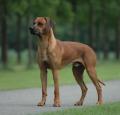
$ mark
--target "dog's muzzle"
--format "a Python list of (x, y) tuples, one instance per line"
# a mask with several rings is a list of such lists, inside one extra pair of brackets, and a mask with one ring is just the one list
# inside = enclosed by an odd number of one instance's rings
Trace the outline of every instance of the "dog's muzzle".
[(29, 27), (30, 33), (34, 35), (35, 35), (36, 32), (35, 31), (32, 27)]
[(36, 35), (40, 37), (42, 37), (41, 31), (40, 33), (39, 31), (34, 29), (33, 27), (29, 27), (30, 32), (32, 35)]

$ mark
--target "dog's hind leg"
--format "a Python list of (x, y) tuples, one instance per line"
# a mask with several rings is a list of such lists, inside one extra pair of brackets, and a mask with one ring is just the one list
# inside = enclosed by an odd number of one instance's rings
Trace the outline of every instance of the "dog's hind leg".
[(84, 65), (79, 62), (74, 62), (72, 68), (73, 74), (75, 78), (75, 79), (81, 88), (82, 94), (79, 101), (74, 104), (75, 106), (79, 106), (83, 105), (84, 99), (86, 95), (87, 91), (87, 88), (83, 80), (83, 75), (85, 67), (83, 66)]
[(87, 72), (89, 76), (96, 88), (98, 96), (98, 99), (97, 104), (102, 104), (103, 102), (102, 92), (102, 88), (101, 87), (98, 79), (97, 76), (95, 67), (88, 67), (90, 66), (86, 67)]
[(100, 85), (100, 83), (104, 85), (106, 85), (104, 83), (99, 80), (97, 76), (96, 70), (95, 66), (96, 68), (96, 57), (95, 53), (91, 50), (87, 51), (86, 49), (86, 53), (84, 55), (83, 59), (85, 66), (87, 72), (94, 85), (96, 88), (98, 96), (98, 99), (97, 104), (102, 104), (103, 102), (102, 89)]

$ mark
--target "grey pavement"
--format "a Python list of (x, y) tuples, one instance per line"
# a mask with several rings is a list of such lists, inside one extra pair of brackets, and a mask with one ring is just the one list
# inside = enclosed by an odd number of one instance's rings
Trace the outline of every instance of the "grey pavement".
[[(76, 83), (76, 85), (65, 86), (61, 86), (60, 89), (61, 98), (62, 106), (59, 108), (52, 107), (53, 101), (53, 91), (54, 91), (53, 87), (48, 88), (48, 92), (47, 101), (46, 105), (43, 107), (37, 107), (36, 105), (40, 99), (41, 95), (41, 89), (39, 88), (26, 89), (9, 91), (0, 91), (0, 115), (26, 115), (31, 114), (31, 115), (48, 111), (61, 110), (61, 109), (72, 108), (75, 102), (80, 98), (81, 92), (79, 87)], [(105, 103), (111, 102), (120, 101), (120, 82), (119, 80), (117, 81), (110, 81), (106, 82), (106, 86), (104, 87), (103, 85), (103, 89), (104, 99)], [(82, 106), (95, 105), (97, 98), (95, 87), (94, 88), (93, 84), (87, 84), (88, 90), (87, 96), (86, 96), (84, 105)]]

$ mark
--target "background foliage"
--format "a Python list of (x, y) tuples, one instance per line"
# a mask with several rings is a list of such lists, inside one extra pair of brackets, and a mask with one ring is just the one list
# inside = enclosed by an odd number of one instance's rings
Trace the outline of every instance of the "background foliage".
[(18, 64), (22, 63), (23, 54), (24, 50), (28, 52), (28, 60), (27, 65), (31, 66), (34, 62), (34, 58), (35, 54), (36, 44), (35, 45), (36, 40), (33, 36), (29, 35), (28, 27), (32, 24), (32, 20), (36, 17), (39, 16), (50, 17), (55, 23), (55, 31), (56, 37), (62, 40), (67, 40), (76, 41), (88, 44), (89, 45), (95, 50), (99, 58), (105, 59), (109, 59), (111, 57), (111, 53), (113, 58), (118, 60), (120, 57), (120, 4), (120, 0), (107, 0), (103, 1), (99, 0), (47, 0), (0, 0), (0, 50), (1, 48), (0, 55), (0, 62), (3, 67), (7, 67), (9, 60), (9, 52), (14, 52), (16, 62)]

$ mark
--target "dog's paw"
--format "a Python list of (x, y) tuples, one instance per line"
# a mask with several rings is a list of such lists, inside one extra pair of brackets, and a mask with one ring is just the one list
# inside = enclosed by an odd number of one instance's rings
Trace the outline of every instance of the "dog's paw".
[(53, 107), (61, 107), (60, 103), (55, 103), (54, 102)]
[(100, 105), (104, 104), (103, 103), (103, 101), (99, 101), (95, 104)]
[(38, 103), (37, 106), (44, 106), (45, 105), (45, 101), (42, 101)]
[(74, 106), (82, 106), (83, 104), (83, 102), (79, 101), (75, 103)]
[(54, 101), (53, 107), (61, 107), (60, 101)]

